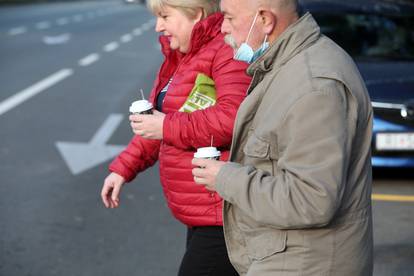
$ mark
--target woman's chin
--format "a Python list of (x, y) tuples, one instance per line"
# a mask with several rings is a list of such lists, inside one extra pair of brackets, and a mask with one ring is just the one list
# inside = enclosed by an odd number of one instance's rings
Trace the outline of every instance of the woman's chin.
[(176, 44), (178, 43), (174, 43), (174, 42), (170, 40), (170, 48), (173, 50), (178, 50), (179, 49), (179, 45)]
[(174, 44), (170, 44), (170, 48), (173, 50), (178, 50), (180, 52), (185, 54), (187, 52), (187, 48), (183, 47), (181, 47), (178, 45)]

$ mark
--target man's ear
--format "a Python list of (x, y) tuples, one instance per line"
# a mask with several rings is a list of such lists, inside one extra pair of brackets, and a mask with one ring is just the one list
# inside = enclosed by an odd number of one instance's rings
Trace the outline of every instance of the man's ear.
[(259, 12), (259, 19), (262, 25), (264, 33), (265, 33), (268, 35), (270, 35), (273, 31), (276, 26), (277, 20), (277, 18), (275, 14), (270, 11), (266, 10), (262, 10), (260, 11)]

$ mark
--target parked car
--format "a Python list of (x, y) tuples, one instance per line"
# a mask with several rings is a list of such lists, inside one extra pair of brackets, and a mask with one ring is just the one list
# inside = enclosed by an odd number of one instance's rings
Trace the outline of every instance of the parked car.
[(137, 3), (145, 4), (146, 2), (146, 0), (123, 0), (124, 3), (129, 4), (139, 4)]
[(372, 162), (374, 167), (414, 167), (414, 1), (346, 0), (301, 0), (300, 3), (303, 11), (310, 11), (320, 26), (322, 32), (346, 50), (355, 60), (365, 81), (370, 95), (374, 112), (374, 119), (372, 149)]

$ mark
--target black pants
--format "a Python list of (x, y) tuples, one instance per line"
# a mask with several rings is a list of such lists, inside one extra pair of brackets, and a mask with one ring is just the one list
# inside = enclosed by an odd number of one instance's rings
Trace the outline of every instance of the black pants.
[(210, 226), (205, 227), (200, 227), (188, 228), (186, 250), (179, 271), (178, 276), (237, 276), (238, 274), (231, 264), (229, 260), (225, 244), (224, 236), (222, 227)]

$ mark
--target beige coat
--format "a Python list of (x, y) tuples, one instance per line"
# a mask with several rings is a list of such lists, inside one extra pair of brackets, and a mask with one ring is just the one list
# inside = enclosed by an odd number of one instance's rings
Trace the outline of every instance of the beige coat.
[(320, 30), (310, 13), (306, 15), (284, 32), (262, 57), (249, 67), (248, 72), (254, 77), (247, 97), (240, 107), (235, 124), (230, 161), (219, 172), (217, 180), (217, 191), (225, 199), (224, 214), (225, 237), (231, 261), (241, 275), (257, 276), (296, 275), (316, 275), (349, 276), (372, 275), (372, 253), (371, 174), (370, 151), (372, 120), (372, 111), (365, 85), (353, 61), (344, 51), (328, 38), (320, 34)]

